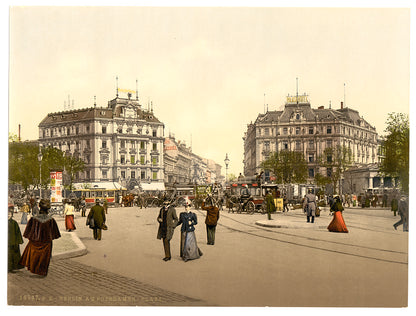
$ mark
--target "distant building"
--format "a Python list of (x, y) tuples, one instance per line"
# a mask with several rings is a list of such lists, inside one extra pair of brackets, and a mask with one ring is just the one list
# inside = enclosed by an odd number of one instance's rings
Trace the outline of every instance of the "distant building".
[(303, 153), (308, 165), (308, 183), (312, 182), (317, 172), (325, 173), (317, 164), (317, 157), (321, 156), (326, 148), (340, 145), (350, 148), (353, 156), (353, 161), (355, 165), (373, 164), (378, 162), (377, 151), (377, 133), (374, 127), (359, 115), (358, 111), (343, 106), (342, 101), (339, 109), (324, 108), (323, 106), (313, 109), (306, 95), (299, 96), (288, 96), (283, 111), (268, 111), (264, 114), (259, 114), (254, 123), (248, 124), (244, 137), (244, 174), (249, 177), (261, 172), (260, 163), (266, 159), (271, 152), (277, 152), (283, 150), (298, 151)]
[(58, 148), (67, 154), (84, 160), (86, 164), (85, 171), (76, 175), (75, 182), (117, 182), (128, 188), (133, 188), (142, 183), (152, 184), (156, 188), (164, 189), (164, 162), (163, 158), (164, 134), (164, 125), (154, 114), (152, 109), (143, 109), (136, 90), (136, 98), (132, 99), (132, 93), (128, 91), (127, 98), (118, 97), (118, 89), (116, 98), (108, 102), (108, 107), (93, 107), (82, 109), (76, 109), (48, 114), (39, 125), (39, 143), (43, 146), (49, 146)]
[(166, 186), (173, 186), (174, 183), (179, 184), (202, 184), (213, 183), (220, 179), (221, 179), (221, 166), (213, 161), (205, 158), (203, 158), (192, 152), (192, 149), (183, 142), (176, 140), (174, 136), (170, 135), (164, 141), (165, 180)]

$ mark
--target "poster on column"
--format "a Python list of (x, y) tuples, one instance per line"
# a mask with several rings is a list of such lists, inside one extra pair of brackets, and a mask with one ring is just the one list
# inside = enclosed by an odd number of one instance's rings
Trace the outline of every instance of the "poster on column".
[(52, 203), (56, 202), (61, 203), (62, 201), (62, 171), (51, 171), (50, 174), (51, 184), (50, 182), (51, 194), (51, 201)]

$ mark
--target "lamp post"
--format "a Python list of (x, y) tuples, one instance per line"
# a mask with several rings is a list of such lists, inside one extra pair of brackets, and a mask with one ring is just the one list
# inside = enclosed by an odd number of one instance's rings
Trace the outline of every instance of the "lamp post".
[(226, 172), (225, 181), (227, 184), (227, 182), (228, 166), (230, 161), (228, 157), (228, 153), (226, 153), (226, 156), (224, 161), (226, 168)]
[(40, 173), (38, 174), (40, 175), (39, 180), (39, 198), (42, 199), (41, 182), (41, 174), (42, 176), (41, 167), (42, 157), (41, 146), (39, 146), (39, 152), (38, 157)]

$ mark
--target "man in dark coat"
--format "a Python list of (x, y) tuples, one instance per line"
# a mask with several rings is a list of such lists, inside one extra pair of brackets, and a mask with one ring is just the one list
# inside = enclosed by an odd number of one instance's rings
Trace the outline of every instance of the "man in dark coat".
[[(102, 236), (102, 229), (105, 223), (106, 219), (104, 208), (100, 205), (100, 203), (99, 199), (96, 199), (96, 205), (95, 205), (91, 208), (89, 213), (87, 217), (87, 225), (90, 225), (90, 228), (93, 229), (93, 236), (95, 240), (101, 240)], [(94, 222), (93, 226), (90, 223), (90, 219), (93, 218)]]
[(216, 226), (220, 215), (219, 214), (219, 209), (213, 203), (212, 197), (208, 196), (206, 200), (202, 202), (202, 209), (207, 211), (207, 213), (205, 221), (207, 233), (207, 244), (210, 245), (214, 245), (215, 241), (215, 236)]
[(404, 232), (408, 232), (408, 218), (409, 214), (408, 207), (408, 199), (404, 194), (399, 201), (398, 204), (398, 212), (400, 216), (400, 220), (396, 223), (393, 225), (395, 230), (397, 230), (397, 228), (399, 225), (403, 225), (403, 230)]
[(165, 256), (163, 259), (165, 262), (171, 260), (170, 241), (172, 239), (174, 231), (178, 223), (178, 219), (175, 208), (170, 204), (168, 199), (165, 200), (157, 218), (158, 223), (159, 221), (159, 226), (157, 235), (157, 239), (162, 239), (164, 248)]
[(24, 266), (19, 264), (21, 257), (20, 248), (20, 244), (23, 244), (23, 240), (21, 232), (18, 223), (13, 219), (14, 207), (9, 205), (8, 233), (8, 272), (13, 272), (13, 270), (24, 268)]
[(271, 213), (275, 212), (276, 208), (275, 206), (273, 197), (270, 191), (270, 190), (267, 191), (266, 200), (266, 207), (268, 216), (268, 220), (271, 220)]

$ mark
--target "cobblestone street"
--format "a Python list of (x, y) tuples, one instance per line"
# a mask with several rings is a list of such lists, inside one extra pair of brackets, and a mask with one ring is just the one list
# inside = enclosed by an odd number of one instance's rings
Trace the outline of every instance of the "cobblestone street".
[(8, 273), (8, 305), (43, 305), (98, 306), (181, 306), (204, 305), (201, 301), (171, 292), (122, 276), (79, 263), (69, 259), (51, 260), (48, 276), (44, 278), (33, 274), (23, 269), (15, 273)]

